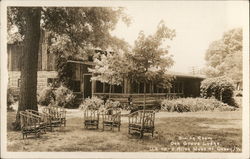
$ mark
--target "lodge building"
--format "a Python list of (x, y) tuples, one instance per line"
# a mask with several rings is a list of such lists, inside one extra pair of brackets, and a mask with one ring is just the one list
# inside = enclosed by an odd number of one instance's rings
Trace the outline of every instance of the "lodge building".
[[(70, 89), (79, 97), (85, 98), (93, 96), (103, 96), (109, 94), (109, 84), (96, 81), (91, 81), (92, 73), (89, 72), (88, 69), (94, 66), (93, 59), (89, 58), (85, 60), (79, 61), (68, 60), (67, 64), (71, 66), (72, 76), (70, 80)], [(146, 94), (149, 96), (165, 97), (167, 96), (196, 97), (200, 95), (200, 84), (203, 79), (203, 77), (179, 73), (171, 73), (175, 77), (172, 83), (172, 89), (166, 89), (160, 88), (150, 83), (146, 84)], [(53, 54), (48, 53), (47, 46), (47, 36), (46, 32), (42, 32), (40, 40), (38, 62), (38, 80), (37, 86), (38, 92), (44, 88), (51, 83), (57, 80), (57, 74), (55, 62), (56, 60)], [(22, 44), (8, 44), (7, 48), (8, 58), (8, 87), (15, 88), (18, 92), (20, 85), (20, 73), (21, 67), (20, 63), (23, 50)], [(111, 85), (111, 92), (112, 96), (121, 96), (125, 97), (130, 95), (137, 96), (143, 95), (144, 91), (144, 83), (130, 83), (125, 79), (122, 86), (118, 85)], [(97, 52), (106, 53), (100, 50), (95, 50), (96, 54)]]

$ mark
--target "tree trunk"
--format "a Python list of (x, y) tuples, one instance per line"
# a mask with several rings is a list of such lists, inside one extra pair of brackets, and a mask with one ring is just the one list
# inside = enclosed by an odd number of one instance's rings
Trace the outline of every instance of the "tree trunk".
[(146, 106), (146, 82), (144, 82), (144, 103), (143, 110), (145, 110)]
[(24, 9), (24, 17), (26, 21), (25, 29), (24, 42), (24, 50), (21, 61), (21, 73), (20, 96), (17, 115), (16, 116), (15, 128), (20, 130), (20, 117), (19, 112), (28, 109), (38, 110), (37, 103), (37, 77), (38, 57), (39, 47), (40, 31), (41, 9), (40, 7), (30, 8), (30, 6), (28, 9), (28, 7)]
[(112, 79), (111, 77), (111, 82), (109, 86), (110, 86), (109, 89), (109, 100), (111, 96), (112, 84)]

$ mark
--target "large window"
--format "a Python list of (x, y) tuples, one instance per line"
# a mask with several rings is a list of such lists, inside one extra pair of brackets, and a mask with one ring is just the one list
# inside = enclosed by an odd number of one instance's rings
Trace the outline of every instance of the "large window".
[(122, 86), (120, 85), (116, 85), (112, 86), (114, 87), (114, 93), (122, 93)]
[(96, 81), (96, 93), (103, 93), (104, 85), (104, 84), (99, 81)]

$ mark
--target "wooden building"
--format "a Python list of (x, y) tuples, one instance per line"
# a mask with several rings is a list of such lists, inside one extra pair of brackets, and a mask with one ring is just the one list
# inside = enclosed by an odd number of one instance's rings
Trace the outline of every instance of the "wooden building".
[[(87, 70), (95, 65), (92, 61), (68, 61), (68, 63), (72, 69), (73, 75), (70, 82), (71, 89), (76, 93), (81, 95), (85, 98), (90, 97), (93, 95), (98, 96), (109, 96), (110, 85), (107, 83), (102, 83), (99, 81), (91, 81), (92, 74)], [(155, 96), (164, 97), (169, 96), (178, 97), (176, 96), (183, 97), (196, 97), (200, 95), (200, 86), (201, 82), (205, 77), (195, 76), (179, 73), (171, 73), (175, 77), (172, 83), (172, 89), (166, 89), (160, 88), (150, 83), (146, 84), (146, 96)], [(123, 85), (111, 85), (111, 96), (122, 96), (126, 97), (131, 96), (139, 96), (144, 94), (144, 83), (130, 83), (125, 79)]]
[[(91, 81), (92, 74), (87, 69), (94, 66), (93, 60), (90, 56), (86, 60), (80, 61), (76, 61), (68, 60), (68, 64), (72, 70), (72, 76), (70, 80), (70, 89), (76, 94), (80, 97), (86, 98), (94, 95), (97, 96), (105, 96), (109, 94), (109, 84), (96, 81)], [(157, 87), (151, 84), (146, 84), (146, 95), (152, 97), (174, 97), (178, 96), (185, 97), (196, 97), (200, 95), (200, 83), (205, 78), (201, 77), (178, 73), (173, 73), (175, 79), (172, 84), (172, 88), (168, 90)], [(41, 35), (39, 52), (38, 61), (38, 85), (37, 83), (38, 92), (57, 79), (57, 73), (55, 67), (55, 57), (53, 54), (49, 54), (47, 48), (47, 34), (43, 31)], [(8, 86), (14, 88), (19, 89), (20, 79), (20, 67), (21, 56), (23, 53), (23, 48), (22, 44), (8, 44), (7, 48), (8, 54), (8, 71), (9, 81)], [(141, 96), (143, 95), (144, 85), (143, 83), (128, 83), (125, 79), (123, 85), (123, 86), (112, 85), (112, 89), (111, 96), (116, 97)], [(94, 50), (97, 52), (106, 53), (100, 50)]]

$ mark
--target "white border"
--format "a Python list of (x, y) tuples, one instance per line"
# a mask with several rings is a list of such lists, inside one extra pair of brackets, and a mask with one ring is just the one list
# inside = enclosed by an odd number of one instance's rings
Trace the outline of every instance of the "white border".
[[(9, 6), (76, 6), (133, 6), (150, 5), (148, 6), (157, 5), (166, 5), (166, 1), (157, 1), (157, 3), (152, 1), (96, 1), (68, 1), (64, 0), (59, 2), (60, 1), (20, 1), (8, 0), (10, 1), (3, 0), (1, 3), (1, 56), (1, 113), (1, 158), (32, 158), (36, 157), (43, 158), (41, 157), (52, 158), (218, 158), (234, 158), (232, 159), (241, 158), (249, 158), (249, 91), (249, 14), (248, 16), (249, 8), (248, 9), (249, 1), (240, 1), (237, 3), (245, 3), (246, 8), (242, 11), (241, 15), (246, 19), (243, 29), (244, 38), (243, 39), (243, 89), (244, 87), (243, 96), (243, 137), (242, 153), (168, 153), (148, 152), (138, 153), (106, 152), (105, 153), (101, 152), (7, 152), (6, 149), (7, 136), (6, 123), (7, 114), (6, 113), (6, 105), (7, 83), (8, 79), (7, 74), (7, 45), (4, 45), (7, 43), (6, 36), (7, 31), (6, 20), (6, 7)], [(178, 1), (177, 3), (190, 3), (188, 2)], [(199, 1), (194, 2), (197, 3), (204, 3)], [(173, 2), (171, 1), (167, 1), (168, 4)]]

